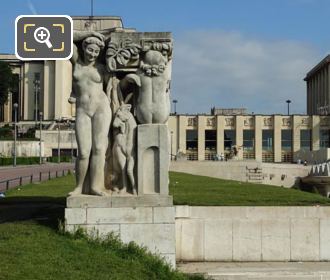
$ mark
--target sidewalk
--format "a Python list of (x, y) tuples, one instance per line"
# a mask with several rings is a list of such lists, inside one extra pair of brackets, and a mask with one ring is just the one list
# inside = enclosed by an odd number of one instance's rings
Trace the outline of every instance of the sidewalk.
[[(51, 178), (57, 177), (64, 170), (74, 170), (74, 164), (70, 163), (59, 163), (61, 164), (53, 163), (47, 163), (40, 165), (25, 165), (13, 167), (12, 166), (8, 166), (0, 168), (0, 192), (4, 191), (8, 188), (9, 189), (20, 185), (21, 184), (26, 184), (31, 182), (35, 182), (47, 180)], [(7, 180), (11, 180), (7, 186)], [(22, 177), (22, 179), (18, 178)], [(14, 180), (12, 179), (17, 178)]]
[(229, 262), (196, 262), (192, 263), (178, 263), (177, 268), (181, 271), (187, 273), (198, 273), (203, 274), (211, 279), (218, 280), (268, 280), (266, 279), (275, 280), (319, 280), (330, 280), (330, 262), (235, 262), (237, 263)]

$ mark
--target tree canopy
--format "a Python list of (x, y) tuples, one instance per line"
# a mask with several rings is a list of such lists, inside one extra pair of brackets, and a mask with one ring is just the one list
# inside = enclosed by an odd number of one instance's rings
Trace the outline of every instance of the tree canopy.
[(11, 69), (8, 63), (3, 61), (0, 61), (0, 104), (4, 104), (7, 100), (8, 96), (8, 91), (16, 92), (17, 91), (18, 83), (18, 76), (13, 74)]

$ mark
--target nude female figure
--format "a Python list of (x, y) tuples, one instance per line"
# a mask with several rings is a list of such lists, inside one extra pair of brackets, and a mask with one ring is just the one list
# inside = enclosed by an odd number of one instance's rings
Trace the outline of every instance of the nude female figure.
[(76, 105), (76, 135), (78, 147), (78, 156), (76, 164), (76, 188), (69, 194), (74, 195), (80, 194), (106, 195), (106, 190), (104, 186), (104, 176), (105, 156), (108, 143), (108, 136), (111, 120), (111, 111), (109, 99), (104, 91), (109, 75), (106, 70), (105, 65), (100, 64), (97, 60), (101, 50), (104, 48), (104, 36), (96, 32), (82, 31), (74, 31), (73, 36), (74, 43), (82, 40), (82, 48), (83, 54), (81, 57), (75, 44), (71, 60), (73, 67), (73, 89)]

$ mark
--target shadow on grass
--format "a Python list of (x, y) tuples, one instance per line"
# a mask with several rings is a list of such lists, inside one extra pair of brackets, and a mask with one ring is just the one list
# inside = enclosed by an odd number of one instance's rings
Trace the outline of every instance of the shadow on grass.
[(0, 223), (13, 222), (23, 221), (28, 220), (33, 220), (39, 224), (49, 227), (53, 229), (58, 229), (59, 221), (64, 221), (64, 211), (66, 203), (66, 197), (50, 197), (26, 196), (24, 197), (12, 197), (4, 198), (0, 200)]

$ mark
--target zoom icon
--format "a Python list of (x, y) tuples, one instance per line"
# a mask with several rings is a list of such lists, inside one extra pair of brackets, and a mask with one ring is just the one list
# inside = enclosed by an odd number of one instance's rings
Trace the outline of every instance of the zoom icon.
[(22, 60), (63, 60), (70, 59), (72, 55), (72, 20), (70, 16), (38, 15), (17, 16), (15, 23), (15, 53), (18, 58)]

